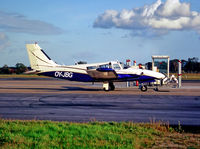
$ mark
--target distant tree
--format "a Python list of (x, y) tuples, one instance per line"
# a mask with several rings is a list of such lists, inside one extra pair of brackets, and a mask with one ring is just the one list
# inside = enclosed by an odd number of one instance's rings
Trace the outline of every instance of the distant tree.
[(185, 72), (186, 72), (186, 66), (188, 61), (184, 60), (181, 60), (182, 64), (182, 71)]
[(185, 66), (185, 68), (184, 68), (186, 72), (190, 73), (194, 72), (195, 68), (195, 63), (197, 62), (198, 64), (198, 58), (192, 57), (194, 58), (188, 58), (188, 60)]
[(21, 63), (17, 63), (16, 66), (16, 74), (20, 74), (25, 72), (27, 69), (27, 67), (23, 64)]
[(162, 61), (160, 62), (159, 63), (159, 69), (163, 69), (167, 70), (167, 62), (166, 61)]
[(188, 61), (185, 61), (184, 65), (182, 62), (183, 69), (185, 72), (190, 73), (199, 73), (200, 71), (200, 62), (198, 62), (199, 60), (199, 58), (195, 57), (191, 58), (188, 58)]
[(178, 59), (172, 59), (174, 60), (170, 60), (170, 72), (176, 73), (177, 71), (178, 73)]
[(192, 57), (194, 58), (188, 58), (188, 61), (190, 61), (194, 63), (197, 63), (199, 59), (196, 57)]
[(200, 61), (197, 66), (198, 68), (197, 70), (199, 74), (200, 70)]
[(152, 62), (147, 62), (145, 65), (148, 70), (152, 70)]
[(1, 72), (0, 73), (3, 74), (10, 74), (11, 73), (9, 68), (8, 65), (4, 65), (1, 69)]

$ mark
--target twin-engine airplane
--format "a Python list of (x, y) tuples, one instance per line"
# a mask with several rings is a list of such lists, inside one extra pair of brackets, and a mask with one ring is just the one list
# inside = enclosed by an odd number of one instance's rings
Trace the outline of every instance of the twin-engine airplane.
[[(147, 91), (147, 86), (153, 82), (159, 82), (156, 80), (159, 80), (161, 86), (163, 83), (165, 79), (166, 81), (166, 77), (163, 73), (155, 72), (150, 70), (130, 68), (123, 68), (120, 62), (114, 61), (106, 62), (102, 63), (86, 64), (74, 65), (66, 66), (57, 64), (52, 60), (50, 58), (39, 46), (38, 44), (28, 44), (26, 45), (29, 57), (31, 67), (33, 70), (32, 72), (37, 73), (35, 74), (42, 75), (57, 78), (64, 79), (72, 81), (89, 82), (103, 82), (103, 89), (106, 91), (113, 90), (115, 89), (114, 82), (115, 82), (138, 81), (140, 85), (139, 84), (139, 88), (143, 91)], [(158, 89), (157, 86), (156, 89)]]

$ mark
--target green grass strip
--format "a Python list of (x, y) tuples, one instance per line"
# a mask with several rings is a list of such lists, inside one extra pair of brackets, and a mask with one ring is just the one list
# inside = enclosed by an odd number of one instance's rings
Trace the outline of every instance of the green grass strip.
[[(180, 134), (168, 126), (159, 123), (149, 124), (141, 124), (129, 122), (123, 122), (119, 123), (115, 122), (97, 122), (81, 123), (63, 122), (41, 121), (36, 121), (4, 120), (0, 119), (0, 148), (4, 149), (11, 148), (76, 148), (128, 148), (151, 148), (154, 146), (158, 146), (162, 147), (166, 141), (173, 140), (173, 135), (175, 141), (170, 141), (175, 143), (177, 146), (176, 139), (182, 139), (185, 144), (177, 143), (181, 146), (194, 148), (199, 146), (198, 141), (199, 136), (194, 137), (181, 137), (176, 135)], [(190, 138), (192, 141), (191, 143)]]

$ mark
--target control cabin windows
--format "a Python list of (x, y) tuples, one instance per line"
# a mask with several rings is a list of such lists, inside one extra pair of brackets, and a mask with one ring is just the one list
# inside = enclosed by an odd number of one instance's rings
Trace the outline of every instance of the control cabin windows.
[(113, 64), (113, 69), (116, 70), (120, 70), (122, 68), (118, 65), (120, 64)]
[(111, 62), (109, 63), (100, 65), (92, 66), (87, 67), (87, 70), (94, 70), (98, 68), (111, 68), (115, 70), (121, 70), (122, 68), (121, 64), (117, 62), (113, 62), (115, 63)]

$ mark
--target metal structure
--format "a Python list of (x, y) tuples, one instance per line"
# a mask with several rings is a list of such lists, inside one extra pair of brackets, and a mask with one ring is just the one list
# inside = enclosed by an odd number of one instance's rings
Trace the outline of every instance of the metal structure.
[(133, 66), (137, 66), (135, 59), (133, 62)]
[(178, 88), (181, 88), (182, 74), (182, 63), (180, 59), (178, 62)]
[[(131, 60), (129, 59), (126, 60), (126, 65), (129, 66), (131, 66)], [(127, 81), (126, 84), (127, 87), (130, 87), (130, 81)]]
[(152, 58), (152, 70), (154, 70), (155, 60), (156, 59), (167, 59), (167, 76), (169, 79), (169, 69), (170, 63), (169, 65), (170, 59), (170, 57), (169, 56), (165, 56), (153, 55)]

